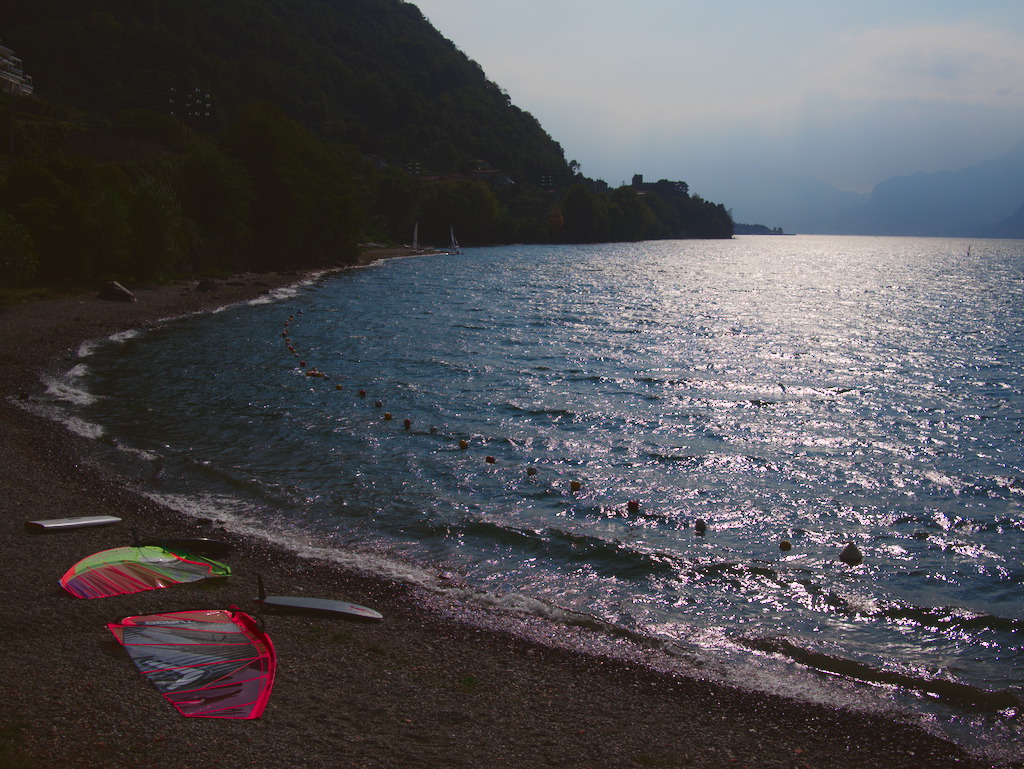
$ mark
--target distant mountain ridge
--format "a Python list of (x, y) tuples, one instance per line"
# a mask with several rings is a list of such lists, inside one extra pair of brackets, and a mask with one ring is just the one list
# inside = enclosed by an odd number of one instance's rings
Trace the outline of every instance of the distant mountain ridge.
[(999, 237), (1024, 237), (1023, 212), (1017, 210), (1024, 206), (1024, 140), (1000, 155), (962, 169), (890, 177), (877, 184), (869, 194), (847, 191), (766, 161), (709, 163), (693, 170), (691, 183), (713, 198), (726, 201), (736, 221), (758, 223), (796, 233), (931, 236)]
[(1014, 212), (1014, 213), (991, 228), (988, 233), (991, 237), (1002, 238), (1024, 238), (1024, 204)]
[(996, 237), (1024, 237), (1021, 208), (1024, 204), (1024, 141), (1001, 155), (957, 171), (944, 171), (891, 177), (875, 187), (866, 203), (842, 212), (824, 226), (821, 231), (842, 234), (927, 236)]

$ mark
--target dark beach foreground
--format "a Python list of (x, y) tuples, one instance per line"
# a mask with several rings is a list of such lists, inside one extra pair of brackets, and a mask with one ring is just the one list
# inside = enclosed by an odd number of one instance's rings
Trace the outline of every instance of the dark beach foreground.
[[(294, 275), (247, 275), (201, 292), (194, 283), (134, 288), (137, 303), (102, 301), (92, 294), (17, 304), (0, 309), (0, 546), (4, 568), (0, 693), (0, 767), (431, 767), (859, 767), (985, 767), (993, 764), (893, 718), (802, 703), (654, 670), (624, 657), (643, 658), (645, 651), (614, 657), (528, 641), (511, 618), (460, 615), (403, 585), (299, 557), (259, 540), (245, 540), (221, 529), (215, 520), (185, 517), (144, 497), (145, 478), (113, 475), (90, 463), (88, 442), (25, 408), (42, 394), (41, 372), (84, 340), (251, 298), (299, 279)], [(105, 624), (138, 613), (235, 606), (255, 614), (256, 573), (277, 593), (340, 598), (375, 607), (386, 617), (378, 624), (296, 615), (263, 615), (278, 655), (277, 681), (266, 712), (256, 721), (183, 718), (139, 675)], [(59, 588), (58, 579), (76, 560), (99, 550), (130, 544), (132, 528), (153, 536), (212, 536), (232, 542), (232, 578), (113, 598), (79, 600)], [(25, 520), (95, 514), (119, 515), (121, 525), (32, 535), (23, 526)], [(534, 634), (556, 636), (569, 631), (534, 627)]]

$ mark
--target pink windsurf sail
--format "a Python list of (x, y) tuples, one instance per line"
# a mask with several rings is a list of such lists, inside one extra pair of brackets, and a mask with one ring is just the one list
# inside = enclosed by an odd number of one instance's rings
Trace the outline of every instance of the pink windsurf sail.
[(79, 598), (89, 599), (151, 590), (212, 577), (225, 577), (230, 575), (230, 569), (227, 565), (201, 556), (183, 552), (176, 552), (157, 546), (121, 547), (96, 553), (81, 560), (69, 569), (60, 580), (61, 587)]
[(107, 626), (127, 651), (138, 669), (184, 717), (255, 719), (262, 715), (270, 696), (276, 669), (276, 659), (272, 642), (250, 615), (233, 608), (225, 610), (200, 610), (133, 616)]

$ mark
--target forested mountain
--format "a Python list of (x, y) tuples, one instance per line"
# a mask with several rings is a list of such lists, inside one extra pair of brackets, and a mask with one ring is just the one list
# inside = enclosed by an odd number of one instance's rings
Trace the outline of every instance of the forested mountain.
[(564, 183), (570, 176), (561, 148), (531, 116), (514, 106), (497, 85), (426, 21), (415, 5), (395, 0), (38, 0), (15, 4), (4, 12), (3, 41), (18, 53), (42, 97), (114, 120), (127, 109), (188, 113), (192, 122), (206, 130), (223, 130), (245, 104), (267, 100), (319, 136), (403, 163), (419, 162), (426, 171), (447, 172), (463, 168), (467, 162), (482, 158), (518, 179), (536, 182), (549, 175)]
[(87, 280), (115, 274), (152, 278), (174, 274), (322, 264), (351, 257), (359, 240), (406, 242), (418, 220), (422, 240), (440, 242), (453, 224), (464, 244), (510, 242), (731, 236), (732, 221), (723, 207), (694, 197), (660, 200), (628, 189), (601, 193), (566, 161), (561, 146), (409, 3), (391, 0), (35, 0), (6, 8), (0, 35), (33, 79), (34, 94), (0, 100), (0, 141), (8, 156), (0, 183), (0, 246), (0, 277)]

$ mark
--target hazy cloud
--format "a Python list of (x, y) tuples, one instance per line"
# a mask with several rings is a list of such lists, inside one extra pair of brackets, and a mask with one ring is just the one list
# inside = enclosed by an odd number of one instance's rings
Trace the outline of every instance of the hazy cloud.
[[(1011, 96), (1019, 89), (1024, 72), (1024, 43), (1019, 36), (965, 24), (901, 29), (872, 30), (858, 35), (842, 36), (831, 42), (827, 50), (815, 50), (809, 58), (810, 67), (807, 86), (857, 98), (953, 101), (972, 106)], [(1017, 92), (1018, 104), (1024, 92)]]
[(635, 0), (628, 5), (610, 0), (424, 0), (418, 4), (439, 30), (482, 64), (489, 77), (508, 90), (514, 103), (532, 113), (586, 173), (617, 185), (635, 172), (689, 180), (742, 164), (774, 165), (848, 189), (864, 191), (891, 175), (957, 168), (994, 156), (1024, 137), (1024, 18), (1017, 0), (995, 0), (971, 4), (946, 0), (864, 0), (855, 4), (827, 4), (806, 0), (694, 2), (690, 0)]

